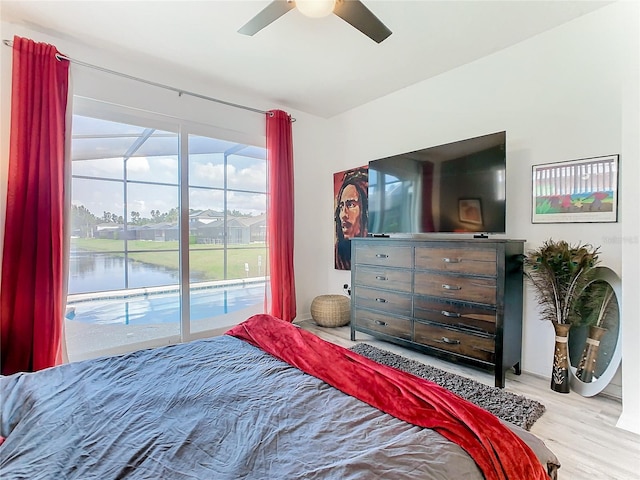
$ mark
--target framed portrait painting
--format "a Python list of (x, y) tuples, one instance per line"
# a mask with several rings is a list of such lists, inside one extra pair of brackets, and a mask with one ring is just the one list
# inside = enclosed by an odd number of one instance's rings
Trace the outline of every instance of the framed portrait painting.
[(618, 154), (598, 157), (532, 166), (532, 223), (572, 223), (617, 222), (618, 200), (618, 178), (619, 158)]
[(368, 165), (361, 167), (336, 173), (333, 178), (334, 190), (334, 267), (339, 270), (351, 270), (351, 248), (350, 239), (354, 237), (366, 237), (368, 226)]

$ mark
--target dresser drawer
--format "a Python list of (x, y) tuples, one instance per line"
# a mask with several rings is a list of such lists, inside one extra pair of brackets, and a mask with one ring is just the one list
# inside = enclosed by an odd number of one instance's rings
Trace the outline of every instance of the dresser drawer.
[(414, 341), (421, 344), (486, 362), (494, 363), (495, 359), (495, 340), (493, 336), (487, 336), (475, 335), (431, 324), (416, 321), (414, 324)]
[(439, 248), (435, 247), (415, 247), (415, 268), (449, 272), (493, 276), (497, 274), (496, 255), (495, 250), (491, 249)]
[(425, 320), (432, 322), (449, 325), (486, 334), (494, 334), (496, 330), (496, 325), (497, 313), (495, 309), (485, 307), (445, 302), (430, 298), (416, 297), (414, 300), (414, 318)]
[(365, 287), (357, 286), (354, 288), (355, 302), (356, 307), (363, 307), (404, 316), (410, 316), (412, 309), (412, 298), (410, 294), (398, 293), (390, 291), (380, 290)]
[(355, 273), (354, 278), (357, 285), (396, 290), (403, 292), (411, 293), (412, 289), (412, 270), (389, 269), (384, 267), (366, 266), (360, 266)]
[(408, 268), (412, 268), (412, 247), (408, 246), (394, 246), (386, 244), (358, 244), (355, 249), (355, 260), (351, 263)]
[(351, 272), (352, 292), (351, 340), (356, 340), (356, 332), (360, 330), (369, 335), (450, 359), (484, 368), (494, 369), (496, 387), (504, 387), (506, 371), (515, 366), (518, 373), (521, 356), (523, 290), (521, 257), (524, 253), (524, 241), (520, 240), (443, 238), (369, 238), (352, 238), (352, 267)]
[(496, 305), (497, 291), (496, 278), (490, 278), (450, 275), (416, 271), (414, 275), (415, 280), (414, 287), (414, 292), (417, 294), (474, 302), (492, 305)]
[(411, 320), (390, 316), (382, 313), (365, 310), (356, 307), (354, 315), (356, 326), (406, 340), (411, 340), (412, 335)]

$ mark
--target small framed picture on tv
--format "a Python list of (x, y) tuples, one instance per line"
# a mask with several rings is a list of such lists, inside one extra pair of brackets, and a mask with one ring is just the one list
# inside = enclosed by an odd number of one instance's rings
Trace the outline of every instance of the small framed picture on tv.
[(617, 222), (618, 200), (618, 155), (606, 156), (538, 165), (533, 165), (532, 180), (532, 223), (572, 223)]
[(458, 206), (459, 220), (462, 222), (478, 225), (482, 225), (483, 221), (481, 203), (480, 199), (475, 198), (471, 199), (459, 199)]

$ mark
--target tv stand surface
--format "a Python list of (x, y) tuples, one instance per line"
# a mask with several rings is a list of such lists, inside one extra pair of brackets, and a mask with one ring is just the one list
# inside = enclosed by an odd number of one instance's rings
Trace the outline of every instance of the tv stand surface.
[(506, 371), (513, 367), (516, 373), (520, 373), (523, 298), (522, 256), (524, 247), (524, 240), (484, 240), (480, 242), (473, 239), (411, 239), (371, 238), (352, 238), (352, 252), (351, 339), (355, 340), (356, 331), (452, 361), (459, 361), (495, 371), (495, 386), (504, 388)]

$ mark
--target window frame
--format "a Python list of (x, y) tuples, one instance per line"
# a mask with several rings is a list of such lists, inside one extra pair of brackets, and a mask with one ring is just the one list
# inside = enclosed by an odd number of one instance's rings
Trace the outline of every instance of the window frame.
[[(133, 350), (183, 342), (218, 335), (222, 333), (232, 326), (246, 319), (249, 315), (262, 312), (264, 308), (263, 302), (252, 307), (223, 315), (214, 327), (196, 332), (191, 330), (190, 305), (189, 226), (189, 192), (192, 187), (189, 184), (189, 136), (194, 135), (254, 146), (260, 148), (266, 148), (266, 138), (263, 132), (252, 134), (187, 120), (160, 113), (152, 112), (74, 95), (72, 113), (78, 115), (176, 133), (178, 137), (178, 179), (179, 238), (178, 254), (179, 260), (180, 335), (171, 335), (133, 343), (94, 352), (94, 356), (125, 353)], [(127, 180), (126, 175), (124, 179), (114, 180), (123, 183), (126, 190), (128, 183), (134, 184), (143, 183), (156, 185), (166, 185), (159, 182), (146, 182), (138, 180)], [(263, 273), (266, 291), (269, 285), (266, 268)], [(73, 178), (71, 165), (69, 171), (69, 187)], [(236, 188), (227, 189), (226, 181), (224, 186), (225, 196), (227, 190), (242, 191)], [(71, 143), (71, 125), (68, 137), (69, 148)], [(225, 264), (228, 245), (225, 240)], [(268, 196), (265, 177), (265, 198)], [(123, 215), (130, 215), (125, 207)], [(136, 254), (147, 250), (135, 250)], [(105, 178), (93, 178), (97, 180), (108, 180)], [(268, 198), (265, 204), (268, 209)], [(265, 246), (268, 259), (268, 248)]]

